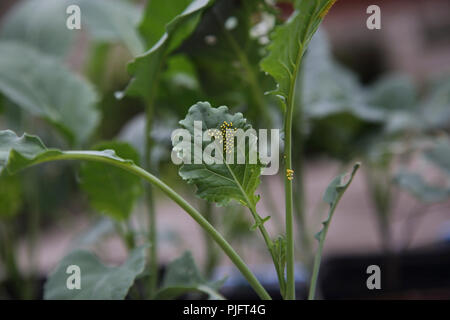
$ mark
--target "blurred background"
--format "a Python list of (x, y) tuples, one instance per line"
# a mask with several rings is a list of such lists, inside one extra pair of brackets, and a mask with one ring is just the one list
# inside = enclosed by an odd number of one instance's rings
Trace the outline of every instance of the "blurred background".
[[(450, 18), (450, 0), (347, 0), (336, 2), (313, 40), (305, 58), (298, 104), (304, 112), (295, 121), (296, 172), (303, 172), (295, 186), (304, 214), (297, 229), (298, 282), (300, 292), (306, 290), (311, 256), (317, 244), (313, 238), (328, 211), (321, 198), (331, 179), (359, 160), (363, 167), (341, 201), (331, 225), (325, 246), (325, 257), (320, 276), (322, 298), (450, 298)], [(233, 111), (242, 111), (257, 128), (282, 128), (281, 111), (276, 101), (261, 94), (274, 86), (272, 80), (261, 72), (258, 66), (273, 27), (288, 17), (293, 8), (289, 1), (267, 1), (274, 11), (248, 13), (243, 1), (222, 0), (204, 13), (196, 30), (171, 55), (167, 62), (155, 103), (156, 107), (151, 135), (154, 142), (152, 152), (153, 172), (184, 195), (215, 224), (269, 285), (276, 279), (271, 278), (270, 260), (258, 233), (249, 231), (251, 224), (250, 216), (238, 205), (222, 208), (196, 198), (194, 187), (183, 182), (170, 160), (170, 133), (184, 117), (189, 107), (197, 101), (211, 101), (212, 105), (229, 105)], [(94, 148), (100, 142), (113, 139), (130, 143), (142, 156), (144, 148), (145, 103), (138, 97), (117, 98), (131, 80), (126, 65), (135, 56), (150, 48), (163, 33), (146, 28), (142, 21), (147, 1), (114, 1), (90, 1), (102, 4), (82, 11), (83, 28), (79, 31), (66, 30), (65, 3), (56, 0), (36, 1), (3, 0), (0, 4), (0, 49), (5, 40), (25, 43), (82, 77), (95, 92), (92, 105), (98, 119), (87, 138), (77, 141), (60, 132), (48, 119), (18, 98), (12, 98), (6, 89), (0, 90), (0, 128), (39, 135), (46, 145), (64, 148)], [(108, 263), (116, 264), (125, 260), (128, 249), (117, 232), (117, 222), (93, 206), (79, 183), (83, 179), (80, 164), (59, 163), (34, 168), (0, 185), (0, 225), (2, 253), (0, 264), (0, 298), (41, 298), (42, 281), (66, 254), (76, 247), (89, 247)], [(191, 250), (200, 268), (212, 278), (231, 273), (228, 289), (241, 282), (229, 260), (216, 251), (196, 223), (175, 204), (156, 192), (155, 201), (160, 266), (164, 266), (187, 250)], [(284, 231), (283, 174), (262, 177), (258, 209), (261, 215), (273, 217), (267, 227), (273, 236)], [(211, 16), (218, 16), (225, 21), (232, 17), (242, 18), (244, 11), (248, 26), (241, 23), (229, 33), (241, 44), (259, 84), (257, 93), (264, 102), (269, 116), (265, 117), (252, 107), (256, 102), (237, 55), (218, 29), (211, 26)], [(382, 265), (384, 293), (369, 292), (365, 286), (366, 269), (369, 264)], [(147, 218), (145, 202), (137, 199), (125, 224), (136, 230)], [(368, 30), (366, 7), (374, 4), (381, 8), (381, 30)], [(146, 41), (143, 49), (129, 43), (138, 32)], [(31, 63), (11, 77), (21, 78), (38, 66)], [(0, 75), (0, 86), (6, 75)], [(23, 59), (33, 59), (24, 53)]]

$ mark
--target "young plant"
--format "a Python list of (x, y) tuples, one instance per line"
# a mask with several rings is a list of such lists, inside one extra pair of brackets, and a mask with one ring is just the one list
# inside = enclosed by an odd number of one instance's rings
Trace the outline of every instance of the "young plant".
[[(143, 166), (139, 166), (139, 155), (127, 144), (115, 142), (103, 143), (88, 151), (71, 150), (67, 151), (46, 147), (38, 137), (25, 134), (20, 137), (10, 130), (0, 131), (0, 176), (6, 176), (38, 164), (62, 160), (81, 160), (81, 187), (87, 193), (94, 208), (107, 214), (117, 220), (119, 225), (129, 218), (135, 201), (142, 192), (141, 180), (145, 180), (149, 219), (149, 235), (145, 246), (137, 247), (133, 236), (126, 235), (125, 239), (131, 251), (127, 260), (122, 266), (111, 268), (104, 267), (91, 253), (76, 251), (65, 258), (50, 277), (45, 292), (46, 298), (111, 298), (120, 299), (135, 293), (131, 288), (135, 279), (144, 273), (147, 250), (149, 254), (149, 269), (148, 298), (171, 298), (188, 291), (200, 291), (214, 298), (224, 298), (217, 292), (222, 282), (209, 283), (200, 275), (190, 254), (184, 256), (169, 266), (161, 288), (157, 288), (158, 281), (157, 226), (151, 187), (159, 189), (195, 220), (237, 267), (261, 299), (272, 298), (233, 248), (207, 219), (175, 191), (153, 174), (151, 153), (154, 143), (150, 134), (154, 123), (155, 108), (163, 72), (169, 56), (194, 32), (204, 12), (214, 4), (212, 0), (194, 0), (186, 7), (186, 1), (178, 1), (164, 9), (151, 0), (141, 23), (141, 33), (150, 50), (136, 57), (127, 69), (133, 77), (126, 89), (117, 97), (130, 96), (140, 97), (146, 103)], [(322, 20), (336, 0), (296, 0), (291, 18), (275, 28), (267, 55), (261, 62), (260, 67), (275, 80), (278, 88), (271, 93), (280, 98), (283, 112), (284, 126), (284, 168), (283, 173), (285, 185), (285, 232), (273, 240), (265, 226), (270, 217), (262, 217), (257, 211), (256, 206), (260, 196), (256, 194), (263, 165), (258, 154), (255, 163), (249, 163), (250, 154), (256, 146), (250, 142), (245, 142), (244, 163), (184, 163), (178, 172), (182, 178), (197, 187), (197, 195), (207, 201), (226, 206), (232, 199), (248, 209), (254, 221), (253, 230), (258, 229), (273, 261), (283, 299), (295, 299), (293, 201), (293, 180), (302, 174), (294, 172), (292, 133), (295, 113), (302, 114), (303, 110), (296, 110), (296, 91), (299, 73), (307, 47)], [(20, 99), (23, 89), (29, 83), (19, 83), (12, 91), (0, 81), (0, 88), (9, 98), (28, 110), (47, 119), (66, 135), (71, 143), (78, 145), (88, 137), (100, 118), (92, 108), (96, 98), (90, 87), (77, 78), (69, 81), (72, 88), (77, 88), (84, 99), (81, 108), (72, 108), (73, 101), (58, 101), (59, 95), (53, 96), (49, 86), (45, 88), (50, 98), (46, 105), (33, 100), (32, 89), (25, 99)], [(198, 102), (191, 107), (184, 120), (180, 121), (180, 126), (195, 136), (195, 120), (202, 123), (202, 134), (209, 130), (217, 130), (223, 153), (237, 156), (238, 150), (228, 144), (235, 136), (227, 136), (227, 129), (252, 129), (241, 113), (231, 113), (226, 106), (215, 108), (206, 102)], [(341, 197), (349, 185), (359, 165), (355, 165), (348, 182), (343, 184), (340, 177), (335, 179), (327, 190), (324, 199), (330, 206), (329, 216), (319, 237), (319, 249), (316, 256), (311, 284), (310, 298), (314, 298), (323, 245), (331, 218)], [(269, 119), (262, 101), (255, 71), (227, 31), (222, 30), (224, 36), (231, 44), (245, 68), (245, 76), (257, 109), (251, 111), (257, 114), (261, 111)], [(81, 264), (85, 275), (82, 281), (83, 292), (80, 296), (60, 289), (67, 284), (63, 278), (66, 267), (72, 264)], [(16, 61), (14, 52), (26, 51), (31, 60), (43, 60), (35, 57), (38, 53), (11, 45), (2, 48), (10, 61), (3, 62), (6, 69), (24, 61)], [(136, 40), (134, 32), (123, 40), (134, 54), (140, 53), (144, 45)], [(67, 73), (67, 69), (58, 67), (56, 75), (49, 72), (50, 68), (45, 69), (49, 82), (54, 82), (60, 74)], [(159, 31), (157, 37), (145, 27), (152, 24), (155, 13), (161, 17), (153, 27)], [(181, 146), (179, 141), (173, 140), (174, 152), (179, 152)], [(109, 282), (110, 290), (97, 286), (101, 282)], [(60, 66), (52, 59), (43, 59), (45, 63)], [(7, 83), (9, 73), (13, 71), (0, 73)], [(105, 185), (102, 179), (106, 174), (111, 180)], [(190, 142), (195, 151), (195, 142)]]

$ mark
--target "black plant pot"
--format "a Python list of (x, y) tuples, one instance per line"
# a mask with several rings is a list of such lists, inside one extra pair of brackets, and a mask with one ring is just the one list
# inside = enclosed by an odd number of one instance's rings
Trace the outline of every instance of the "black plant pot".
[[(391, 255), (382, 254), (360, 255), (348, 255), (329, 257), (325, 260), (321, 268), (319, 281), (320, 293), (324, 299), (450, 299), (450, 243), (444, 243)], [(380, 267), (381, 281), (381, 289), (375, 289), (369, 290), (366, 283), (371, 274), (366, 273), (367, 267), (371, 265), (376, 265)]]

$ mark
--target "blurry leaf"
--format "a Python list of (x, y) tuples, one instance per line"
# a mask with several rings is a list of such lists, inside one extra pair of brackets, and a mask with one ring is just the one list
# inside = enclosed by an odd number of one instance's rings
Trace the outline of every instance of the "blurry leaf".
[(139, 27), (139, 30), (141, 34), (146, 41), (148, 47), (152, 46), (162, 37), (166, 30), (166, 25), (184, 10), (193, 0), (176, 0), (168, 1), (148, 0), (145, 12)]
[(139, 22), (141, 14), (139, 8), (126, 1), (118, 0), (65, 0), (72, 4), (79, 4), (82, 14), (82, 20), (85, 19), (86, 25), (88, 30), (92, 35), (95, 40), (105, 42), (121, 42), (128, 48), (133, 55), (141, 54), (144, 50), (144, 46), (137, 32), (136, 28)]
[[(133, 62), (128, 65), (128, 72), (133, 76), (124, 93), (133, 96), (141, 96), (146, 100), (153, 98), (155, 86), (167, 55), (181, 44), (181, 42), (193, 32), (199, 20), (202, 13), (214, 0), (194, 0), (185, 10), (174, 18), (166, 27), (166, 32), (154, 46), (149, 50), (136, 58)], [(124, 94), (122, 92), (119, 97)]]
[(450, 141), (447, 139), (440, 139), (433, 148), (425, 152), (426, 158), (450, 175)]
[(398, 132), (402, 130), (421, 129), (423, 125), (418, 117), (418, 108), (417, 91), (412, 80), (408, 77), (400, 75), (390, 75), (379, 80), (367, 90), (367, 103), (374, 108), (378, 108), (384, 110), (386, 117), (386, 132), (391, 133)]
[(424, 123), (427, 129), (446, 129), (450, 128), (450, 78), (448, 76), (432, 82), (429, 88), (429, 92), (420, 105), (421, 114), (419, 116), (419, 121)]
[[(260, 163), (254, 164), (249, 164), (249, 151), (257, 147), (254, 145), (249, 145), (247, 140), (245, 154), (245, 164), (236, 164), (237, 160), (232, 164), (227, 164), (225, 158), (222, 164), (214, 164), (208, 165), (203, 160), (201, 164), (193, 164), (194, 160), (192, 156), (192, 164), (183, 164), (179, 171), (180, 176), (189, 183), (194, 183), (197, 187), (197, 195), (205, 200), (216, 202), (221, 205), (225, 205), (232, 199), (236, 200), (247, 206), (251, 207), (257, 203), (259, 196), (255, 196), (256, 189), (260, 182), (260, 177), (262, 165)], [(232, 128), (246, 130), (251, 128), (241, 113), (231, 114), (226, 106), (222, 106), (217, 108), (212, 108), (208, 102), (199, 102), (190, 108), (188, 113), (185, 119), (179, 122), (181, 126), (189, 131), (192, 137), (194, 137), (194, 121), (201, 121), (203, 133), (209, 129), (215, 129), (220, 130), (225, 121), (232, 124)], [(208, 142), (203, 140), (203, 149), (209, 144), (214, 143), (215, 138)], [(179, 146), (183, 143), (178, 141), (173, 147), (176, 152)], [(191, 137), (191, 151), (193, 151), (195, 141)], [(234, 147), (233, 152), (236, 160), (237, 147)], [(248, 204), (247, 197), (250, 202)]]
[[(111, 217), (117, 220), (122, 220), (127, 219), (130, 215), (137, 199), (139, 198), (143, 191), (142, 183), (139, 177), (130, 174), (122, 169), (108, 166), (101, 163), (87, 162), (81, 165), (80, 172), (80, 184), (83, 191), (87, 193), (91, 205), (94, 209)], [(93, 149), (98, 150), (114, 150), (117, 155), (122, 158), (132, 160), (135, 164), (139, 164), (139, 155), (132, 146), (124, 142), (112, 141), (96, 145)]]
[(18, 213), (21, 207), (22, 203), (22, 190), (19, 178), (15, 176), (8, 175), (7, 173), (2, 173), (4, 174), (0, 174), (0, 220), (11, 217)]
[(323, 199), (324, 202), (328, 203), (330, 207), (328, 215), (325, 221), (322, 222), (323, 228), (314, 236), (317, 240), (321, 241), (321, 237), (324, 236), (333, 216), (335, 210), (341, 198), (351, 183), (356, 173), (360, 166), (357, 162), (353, 167), (349, 177), (348, 181), (344, 183), (343, 181), (348, 174), (342, 174), (333, 179), (327, 188), (324, 194)]
[(368, 102), (372, 105), (377, 106), (389, 111), (400, 110), (410, 110), (415, 108), (417, 103), (417, 93), (414, 84), (410, 78), (406, 76), (396, 75), (392, 75), (390, 76), (382, 78), (372, 85), (368, 93)]
[[(161, 78), (161, 81), (158, 92), (158, 101), (155, 103), (159, 106), (158, 111), (165, 117), (173, 116), (178, 119), (186, 114), (186, 105), (191, 105), (200, 100), (205, 95), (202, 91), (198, 79), (198, 75), (192, 62), (185, 54), (175, 54), (167, 58), (167, 68)], [(170, 107), (170, 115), (168, 112), (164, 112), (166, 105), (168, 110)]]
[(161, 289), (157, 293), (155, 299), (164, 300), (173, 299), (190, 291), (196, 291), (208, 294), (211, 299), (223, 300), (224, 298), (218, 292), (224, 281), (220, 281), (212, 283), (205, 280), (201, 275), (190, 252), (186, 252), (183, 256), (174, 261), (168, 265), (163, 281)]
[[(4, 171), (13, 174), (21, 170), (36, 164), (48, 161), (63, 159), (72, 153), (71, 151), (61, 151), (57, 149), (48, 149), (37, 136), (25, 134), (19, 138), (13, 131), (5, 130), (0, 132), (0, 174)], [(113, 150), (105, 150), (103, 151), (80, 151), (76, 154), (83, 154), (96, 157), (106, 162), (119, 162), (131, 165), (134, 163), (130, 160), (125, 160), (118, 157)]]
[(3, 22), (0, 34), (2, 40), (8, 39), (23, 42), (45, 53), (57, 56), (65, 56), (77, 33), (66, 28), (66, 20), (68, 16), (65, 11), (68, 5), (68, 1), (58, 0), (29, 0), (27, 1), (17, 1), (15, 6), (7, 14)]
[[(151, 132), (151, 136), (153, 143), (151, 151), (151, 157), (152, 165), (156, 171), (161, 164), (168, 161), (170, 159), (171, 145), (171, 135), (173, 130), (177, 127), (177, 120), (172, 116), (168, 115), (160, 119), (159, 117), (152, 125)], [(128, 142), (131, 145), (138, 151), (141, 156), (141, 162), (142, 164), (145, 147), (145, 126), (146, 118), (145, 114), (139, 114), (127, 122), (118, 135), (118, 139)]]
[(96, 93), (91, 85), (62, 65), (60, 61), (45, 55), (26, 45), (7, 41), (8, 42), (0, 42), (0, 92), (17, 105), (34, 115), (46, 119), (62, 132), (70, 142), (81, 142), (86, 140), (91, 134), (99, 122), (99, 114), (95, 107), (98, 98)]
[(384, 113), (378, 108), (372, 107), (367, 104), (361, 85), (359, 84), (357, 76), (334, 61), (330, 47), (324, 31), (320, 29), (312, 39), (304, 59), (304, 63), (302, 71), (302, 78), (300, 82), (302, 88), (300, 96), (305, 114), (308, 118), (312, 118), (317, 119), (342, 113), (346, 113), (364, 121), (371, 122), (380, 122), (384, 120)]
[(393, 181), (401, 188), (405, 190), (421, 201), (431, 203), (443, 201), (450, 197), (450, 188), (445, 188), (434, 186), (427, 184), (421, 176), (417, 174), (404, 171), (400, 171), (402, 172), (397, 173)]
[(112, 220), (108, 218), (102, 218), (77, 237), (73, 242), (75, 247), (83, 247), (92, 245), (97, 243), (101, 239), (108, 235), (113, 233), (115, 230), (115, 226)]
[(75, 38), (80, 32), (66, 28), (66, 20), (68, 16), (65, 9), (70, 5), (80, 5), (81, 14), (82, 30), (86, 27), (96, 41), (114, 42), (122, 41), (134, 55), (143, 52), (143, 46), (135, 30), (140, 14), (138, 9), (125, 1), (114, 0), (28, 0), (19, 2), (8, 15), (4, 21), (0, 38), (24, 42), (48, 54), (59, 56), (64, 56), (70, 48)]
[[(45, 284), (44, 291), (44, 298), (48, 300), (58, 299), (59, 300), (76, 300), (80, 299), (87, 300), (119, 300), (125, 298), (135, 279), (139, 274), (143, 272), (145, 265), (145, 247), (140, 247), (133, 250), (124, 264), (117, 267), (109, 267), (102, 264), (95, 255), (86, 251), (78, 250), (71, 253), (62, 260), (50, 276)], [(65, 272), (70, 265), (75, 265), (80, 268), (81, 282), (81, 289), (68, 290), (66, 283), (71, 275)]]
[(311, 39), (325, 15), (336, 0), (317, 0), (313, 1), (307, 0), (298, 0), (295, 4), (295, 11), (286, 23), (276, 28), (272, 36), (272, 41), (268, 48), (269, 52), (268, 56), (261, 61), (261, 66), (263, 70), (271, 75), (277, 83), (277, 88), (272, 92), (279, 96), (285, 101), (293, 98), (294, 85), (302, 58), (306, 50)]
[(194, 64), (203, 90), (210, 101), (246, 109), (247, 115), (251, 115), (253, 119), (258, 120), (267, 112), (265, 109), (267, 104), (264, 94), (265, 89), (272, 87), (274, 82), (259, 69), (259, 62), (262, 57), (262, 46), (256, 38), (252, 38), (250, 34), (256, 17), (260, 16), (261, 1), (257, 0), (236, 1), (218, 0), (215, 4), (206, 10), (198, 26), (193, 33), (183, 44), (180, 50), (188, 55)]

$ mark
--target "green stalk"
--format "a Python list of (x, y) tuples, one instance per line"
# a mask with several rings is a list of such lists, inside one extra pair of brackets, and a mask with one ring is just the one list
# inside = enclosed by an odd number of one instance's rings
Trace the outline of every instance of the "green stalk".
[[(204, 266), (205, 273), (207, 277), (211, 276), (219, 260), (219, 256), (214, 243), (210, 241), (209, 234), (206, 232), (204, 232), (204, 241), (206, 249), (206, 257), (205, 261)], [(212, 203), (208, 202), (209, 201), (204, 201), (204, 206), (203, 212), (206, 219), (213, 225), (213, 208)]]
[[(342, 185), (342, 184), (335, 187), (336, 188), (335, 193), (337, 193), (334, 197), (330, 203), (330, 207), (327, 219), (323, 223), (323, 228), (318, 235), (319, 244), (317, 252), (314, 261), (313, 271), (310, 283), (310, 287), (308, 296), (308, 300), (314, 300), (321, 261), (322, 253), (326, 236), (328, 231), (329, 226), (336, 208), (345, 192), (353, 180), (354, 176), (356, 172), (360, 167), (360, 163), (356, 163), (353, 168), (348, 182)], [(326, 193), (327, 195), (328, 189)]]
[[(295, 300), (295, 289), (294, 266), (295, 259), (294, 252), (293, 220), (293, 212), (292, 208), (293, 204), (292, 182), (287, 175), (287, 170), (292, 170), (292, 122), (294, 105), (292, 97), (295, 95), (290, 94), (290, 99), (288, 99), (285, 121), (285, 150), (284, 154), (286, 171), (285, 182), (285, 206), (286, 214), (285, 212), (286, 234), (286, 262), (287, 266), (286, 275), (286, 279), (287, 283), (286, 288), (286, 300)], [(295, 84), (290, 89), (294, 92)]]
[(35, 164), (51, 161), (62, 160), (83, 160), (94, 161), (109, 164), (136, 175), (158, 188), (183, 209), (205, 230), (222, 249), (246, 279), (261, 299), (270, 300), (270, 296), (242, 259), (231, 246), (215, 228), (194, 208), (183, 198), (171, 188), (152, 174), (133, 164), (127, 163), (96, 155), (95, 153), (88, 151), (66, 151), (61, 154), (53, 155), (36, 162)]
[[(149, 269), (150, 273), (149, 280), (149, 292), (150, 298), (156, 292), (158, 283), (158, 250), (157, 237), (156, 216), (153, 193), (152, 186), (148, 184), (145, 189), (145, 195), (148, 213), (148, 220), (149, 228), (148, 232), (150, 245), (149, 250)], [(144, 160), (144, 168), (148, 171), (150, 171), (151, 165), (151, 153), (152, 145), (151, 132), (153, 117), (153, 101), (148, 101), (146, 107), (145, 143)]]
[[(310, 265), (312, 256), (310, 239), (306, 225), (305, 208), (304, 183), (304, 158), (304, 136), (301, 128), (297, 133), (298, 141), (296, 143), (296, 149), (294, 155), (294, 163), (296, 179), (294, 181), (294, 188), (296, 196), (294, 199), (294, 208), (297, 222), (297, 226), (300, 238), (301, 252), (303, 255), (306, 266)], [(297, 111), (298, 111), (296, 120), (302, 129), (303, 127), (304, 120), (303, 116), (302, 93), (302, 81), (303, 77), (302, 66), (300, 65), (297, 78), (295, 98)]]
[(276, 270), (281, 292), (284, 293), (284, 270), (281, 270), (276, 262), (276, 256), (274, 250), (274, 245), (264, 225), (264, 222), (261, 216), (257, 213), (256, 209), (256, 205), (252, 202), (250, 200), (247, 194), (241, 185), (238, 181), (239, 181), (231, 169), (229, 165), (225, 161), (225, 164), (240, 190), (254, 219), (256, 225), (260, 231), (262, 235), (269, 253), (270, 253)]

